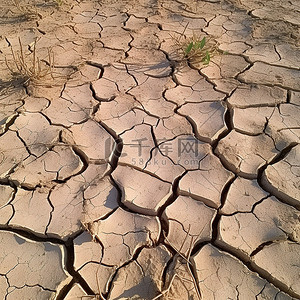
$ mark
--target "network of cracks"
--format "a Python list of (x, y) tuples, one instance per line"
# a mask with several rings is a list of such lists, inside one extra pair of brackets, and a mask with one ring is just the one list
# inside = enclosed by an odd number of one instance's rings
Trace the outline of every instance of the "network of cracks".
[[(217, 299), (300, 299), (300, 149), (299, 26), (297, 1), (224, 1), (155, 0), (119, 1), (73, 1), (37, 0), (34, 5), (30, 2), (4, 0), (0, 20), (0, 108), (0, 297), (4, 299)], [(208, 65), (184, 56), (184, 42), (205, 37), (217, 46)], [(26, 73), (21, 66), (23, 55), (25, 64), (40, 63), (38, 76)]]

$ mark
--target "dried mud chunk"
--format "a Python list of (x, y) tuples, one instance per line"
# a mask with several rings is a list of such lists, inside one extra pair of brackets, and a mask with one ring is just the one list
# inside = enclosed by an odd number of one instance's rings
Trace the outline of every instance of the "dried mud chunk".
[(29, 156), (29, 154), (26, 149), (24, 145), (15, 132), (9, 131), (8, 132), (1, 136), (0, 137), (0, 176), (3, 177), (7, 175), (10, 171), (22, 162), (25, 158)]
[(90, 224), (89, 229), (90, 233), (96, 236), (103, 245), (104, 253), (101, 263), (112, 266), (119, 266), (131, 259), (137, 249), (143, 246), (152, 246), (158, 239), (160, 232), (160, 225), (156, 217), (151, 217), (135, 214), (125, 211), (121, 208), (118, 208), (115, 212), (106, 219)]
[(127, 166), (118, 166), (112, 174), (114, 180), (115, 180), (122, 192), (122, 202), (128, 207), (136, 212), (145, 214), (150, 215), (156, 215), (159, 209), (168, 199), (172, 192), (172, 185), (150, 175)]
[(199, 74), (199, 71), (191, 68), (187, 65), (184, 65), (184, 66), (180, 68), (174, 72), (174, 76), (175, 76), (177, 82), (182, 86), (188, 86), (195, 90), (203, 91), (208, 87), (212, 88), (211, 84), (207, 82), (203, 76)]
[(8, 186), (4, 186), (0, 185), (0, 196), (1, 194), (0, 201), (0, 224), (7, 224), (8, 222), (14, 214), (14, 210), (11, 204), (10, 203), (14, 196), (15, 192), (15, 191), (12, 187)]
[(96, 23), (88, 22), (84, 23), (77, 23), (74, 27), (74, 29), (81, 37), (85, 38), (98, 39), (101, 30), (100, 26)]
[(122, 61), (129, 66), (129, 70), (130, 72), (133, 66), (136, 72), (142, 73), (147, 76), (150, 76), (156, 78), (168, 77), (171, 73), (170, 61), (167, 60), (165, 55), (162, 51), (154, 49), (139, 49), (134, 47), (128, 52), (129, 56)]
[(176, 178), (185, 172), (185, 170), (182, 166), (175, 164), (174, 163), (168, 156), (163, 155), (161, 151), (157, 148), (155, 148), (152, 153), (152, 157), (151, 158), (147, 163), (146, 168), (145, 166), (144, 170), (150, 172), (158, 177), (163, 180), (171, 183), (174, 182), (175, 178)]
[(224, 244), (230, 246), (233, 252), (237, 252), (244, 256), (246, 259), (250, 257), (251, 253), (265, 243), (275, 241), (291, 239), (300, 242), (300, 213), (295, 209), (280, 202), (274, 197), (270, 197), (255, 206), (252, 213), (237, 213), (232, 216), (222, 216), (219, 226), (220, 226), (220, 231), (217, 243), (222, 245)]
[(192, 135), (192, 128), (190, 124), (185, 117), (183, 117), (177, 114), (172, 115), (174, 116), (164, 119), (160, 119), (157, 125), (153, 129), (156, 139), (161, 141), (164, 140), (170, 140), (180, 135), (188, 134)]
[[(82, 49), (75, 49), (78, 47), (74, 46), (74, 43), (67, 41), (68, 42), (63, 42), (58, 45), (56, 45), (52, 48), (54, 57), (54, 64), (55, 66), (59, 66), (62, 68), (66, 66), (75, 65), (79, 65), (82, 61), (83, 57), (81, 56), (84, 56), (77, 51), (75, 50), (84, 50)], [(65, 40), (67, 35), (69, 39), (70, 37), (71, 39), (71, 35), (68, 35), (65, 31), (63, 38)], [(64, 27), (64, 30), (66, 30), (66, 27)], [(76, 37), (74, 37), (74, 40), (76, 40)]]
[(226, 108), (219, 102), (206, 102), (204, 103), (194, 104), (190, 103), (183, 105), (178, 111), (182, 114), (191, 119), (196, 125), (197, 134), (198, 138), (205, 141), (210, 143), (217, 139), (219, 135), (227, 129), (225, 122), (225, 118)]
[(104, 68), (104, 72), (102, 78), (104, 78), (115, 83), (119, 92), (121, 93), (125, 93), (130, 90), (134, 87), (136, 86), (136, 82), (134, 79), (134, 77), (129, 74), (127, 68), (122, 64), (113, 64), (112, 66), (106, 67)]
[(67, 283), (66, 280), (70, 280), (63, 267), (63, 252), (64, 250), (62, 246), (58, 246), (48, 242), (36, 242), (27, 240), (20, 236), (9, 232), (0, 232), (0, 239), (1, 249), (0, 258), (1, 262), (0, 271), (1, 274), (5, 274), (11, 288), (8, 299), (20, 299), (19, 296), (23, 299), (49, 299), (49, 296), (54, 296), (59, 287), (62, 282)]
[(287, 103), (285, 104), (281, 104), (279, 108), (274, 109), (274, 112), (270, 118), (267, 125), (265, 130), (266, 134), (270, 135), (274, 139), (277, 149), (281, 151), (288, 146), (295, 143), (300, 144), (300, 122), (299, 118), (300, 112), (300, 107), (292, 104)]
[(1, 194), (0, 201), (0, 208), (4, 206), (11, 201), (13, 196), (15, 192), (15, 191), (11, 186), (5, 185), (0, 185), (0, 196)]
[[(14, 288), (10, 287), (10, 291), (6, 298), (4, 298), (8, 300), (23, 299), (35, 299), (46, 300), (51, 299), (52, 296), (53, 298), (53, 292), (45, 290), (41, 287), (35, 286), (25, 286), (21, 288)], [(6, 293), (2, 294), (5, 295), (5, 294)]]
[(112, 289), (108, 298), (109, 299), (152, 299), (160, 293), (163, 271), (167, 263), (171, 256), (168, 250), (163, 246), (157, 246), (159, 247), (148, 249), (144, 248), (139, 255), (137, 259), (124, 267), (118, 270), (117, 274), (112, 284)]
[(119, 94), (116, 83), (105, 78), (100, 78), (100, 79), (92, 83), (92, 87), (95, 92), (97, 99), (100, 99), (104, 101), (108, 101), (113, 99), (114, 98)]
[(252, 258), (253, 264), (260, 268), (262, 272), (266, 274), (271, 278), (278, 280), (283, 287), (293, 293), (296, 298), (300, 297), (299, 267), (300, 261), (299, 255), (300, 247), (299, 243), (293, 243), (288, 241), (284, 241), (286, 242), (274, 243), (265, 247)]
[(66, 183), (57, 185), (55, 187), (52, 191), (49, 198), (53, 208), (51, 220), (47, 229), (47, 233), (49, 236), (53, 236), (65, 239), (82, 228), (81, 222), (82, 220), (84, 209), (83, 207), (84, 203), (84, 199), (83, 192), (90, 186), (102, 178), (107, 169), (107, 165), (90, 165), (85, 172), (69, 179)]
[(93, 240), (91, 234), (87, 232), (84, 232), (75, 239), (74, 240), (74, 264), (75, 270), (79, 272), (79, 273), (91, 288), (94, 292), (96, 294), (102, 293), (103, 294), (107, 293), (107, 283), (116, 270), (116, 266), (107, 266), (101, 264), (103, 252), (103, 248), (97, 240)]
[(35, 113), (40, 112), (44, 110), (49, 106), (50, 102), (50, 101), (45, 98), (37, 98), (29, 96), (24, 100), (25, 102), (23, 107), (27, 113)]
[[(101, 7), (101, 11), (98, 12), (97, 16), (103, 18), (103, 16), (105, 16), (104, 20), (101, 21), (101, 26), (104, 27), (121, 27), (128, 18), (128, 15), (125, 13), (118, 11), (115, 7), (103, 5), (103, 7)], [(93, 11), (95, 11), (95, 8), (93, 8)], [(107, 4), (107, 3), (108, 2), (104, 3)], [(80, 6), (82, 5), (81, 3)]]
[(10, 129), (18, 132), (18, 134), (26, 144), (31, 154), (38, 156), (43, 154), (56, 142), (58, 142), (59, 138), (60, 127), (52, 126), (48, 122), (45, 117), (38, 113), (26, 113), (19, 116), (11, 127)]
[[(146, 20), (142, 18), (138, 18), (134, 15), (130, 15), (128, 19), (126, 21), (126, 26), (124, 26), (125, 28), (134, 33), (140, 32), (138, 31), (141, 30), (149, 25), (152, 25), (153, 27), (153, 24), (147, 24), (149, 23), (144, 21)], [(156, 28), (158, 27), (156, 26), (155, 26)]]
[(292, 91), (291, 92), (291, 96), (290, 103), (292, 104), (296, 104), (294, 105), (300, 106), (300, 92)]
[(279, 6), (275, 5), (273, 6), (269, 4), (258, 7), (254, 10), (251, 12), (253, 16), (257, 17), (260, 19), (269, 19), (274, 21), (283, 20), (291, 23), (296, 25), (300, 25), (299, 19), (297, 14), (298, 10), (296, 1), (293, 3), (292, 1), (287, 3), (283, 3)]
[(228, 19), (229, 18), (225, 15), (215, 15), (215, 16), (209, 23), (206, 29), (205, 30), (207, 33), (212, 35), (215, 37), (221, 37), (226, 31), (226, 29), (222, 26)]
[[(137, 77), (137, 81), (139, 82), (139, 85), (135, 87), (130, 90), (130, 94), (134, 96), (141, 104), (146, 104), (150, 100), (154, 100), (162, 98), (164, 90), (165, 90), (169, 88), (174, 87), (174, 83), (169, 77), (165, 78), (155, 78), (148, 76), (142, 76), (136, 69), (135, 71), (129, 71), (132, 73)], [(130, 70), (130, 66), (129, 69)]]
[[(120, 135), (127, 131), (135, 126), (142, 124), (148, 124), (154, 126), (155, 126), (157, 122), (157, 118), (152, 116), (149, 116), (144, 110), (140, 109), (132, 109), (118, 117), (109, 119), (102, 121), (100, 115), (96, 114), (95, 116), (95, 120), (100, 120), (101, 124), (105, 124), (108, 128), (116, 133), (116, 135)], [(102, 103), (101, 106), (103, 105)]]
[(220, 56), (217, 56), (213, 57), (210, 63), (206, 66), (201, 68), (201, 73), (208, 77), (212, 79), (231, 78), (232, 78), (236, 77), (239, 73), (246, 69), (246, 68), (249, 64), (242, 56), (234, 55), (224, 55)]
[(174, 114), (174, 110), (176, 109), (176, 105), (168, 101), (167, 101), (162, 97), (155, 99), (150, 99), (146, 102), (145, 100), (143, 103), (143, 108), (149, 113), (157, 117), (162, 118), (172, 117)]
[(46, 185), (52, 181), (57, 180), (64, 180), (69, 177), (78, 173), (82, 168), (83, 164), (79, 157), (74, 152), (71, 147), (65, 146), (55, 146), (52, 150), (48, 151), (40, 157), (36, 158), (31, 156), (24, 161), (23, 166), (18, 168), (15, 172), (11, 174), (10, 178), (18, 184), (23, 185), (27, 187), (34, 187), (40, 184), (42, 185)]
[(168, 140), (158, 140), (160, 152), (165, 156), (170, 158), (174, 164), (182, 167), (187, 170), (195, 170), (199, 169), (200, 162), (211, 152), (211, 148), (209, 144), (200, 141), (191, 135), (181, 135), (170, 141)]
[(300, 168), (299, 164), (300, 160), (300, 146), (298, 145), (292, 149), (284, 159), (274, 164), (268, 166), (263, 173), (262, 179), (262, 183), (265, 189), (269, 191), (276, 196), (281, 199), (292, 205), (294, 205), (300, 208)]
[[(74, 284), (68, 293), (65, 297), (64, 299), (67, 300), (73, 300), (84, 299), (84, 297), (88, 297), (87, 296), (86, 292), (82, 289), (80, 285), (76, 283), (77, 284)], [(91, 297), (90, 300), (92, 299)]]
[[(176, 88), (170, 90), (176, 93), (173, 93), (174, 99), (169, 99), (174, 101), (179, 104), (184, 96), (191, 94), (190, 97), (186, 97), (186, 102), (201, 102), (221, 100), (224, 98), (225, 94), (215, 90), (213, 84), (207, 81), (204, 76), (199, 74), (199, 71), (192, 69), (188, 66), (186, 66), (174, 73), (174, 75), (179, 84)], [(180, 96), (180, 101), (177, 100), (176, 94)], [(166, 94), (170, 91), (168, 90)]]
[(228, 101), (233, 107), (242, 108), (252, 107), (269, 106), (274, 106), (274, 107), (278, 104), (286, 102), (287, 92), (279, 87), (272, 87), (256, 85), (244, 85), (237, 88), (229, 98)]
[(187, 255), (189, 251), (197, 243), (201, 241), (206, 241), (211, 239), (212, 231), (211, 223), (216, 214), (215, 210), (208, 207), (204, 204), (189, 197), (183, 196), (179, 196), (172, 204), (167, 207), (164, 213), (164, 218), (169, 225), (169, 229), (167, 237), (167, 243), (168, 243), (182, 254)]
[[(98, 79), (101, 73), (101, 69), (95, 64), (89, 61), (89, 64), (80, 65), (78, 68), (78, 71), (70, 75), (70, 82), (71, 80), (70, 86), (79, 87), (84, 84), (88, 84), (89, 92), (91, 94), (92, 90), (90, 83)], [(96, 106), (97, 103), (96, 100), (92, 99)]]
[(254, 108), (250, 107), (246, 109), (233, 108), (233, 112), (232, 125), (238, 132), (249, 135), (255, 135), (262, 134), (268, 121), (274, 112), (275, 108), (269, 107), (256, 107)]
[(100, 39), (106, 48), (111, 48), (109, 49), (128, 51), (130, 48), (129, 43), (132, 41), (132, 37), (131, 37), (129, 32), (120, 27), (104, 27), (102, 31), (101, 30), (101, 35)]
[(74, 264), (75, 270), (78, 270), (85, 266), (85, 264), (86, 264), (93, 261), (94, 262), (98, 262), (100, 263), (102, 255), (102, 248), (100, 244), (94, 241), (93, 240), (91, 235), (87, 232), (83, 232), (83, 233), (74, 239)]
[(235, 41), (231, 43), (228, 41), (224, 41), (224, 43), (222, 37), (221, 39), (219, 39), (223, 42), (219, 45), (219, 49), (225, 52), (227, 51), (231, 53), (232, 54), (240, 55), (244, 53), (244, 52), (250, 48), (251, 47), (244, 42), (236, 41)]
[(248, 83), (269, 84), (276, 85), (296, 90), (299, 88), (299, 81), (298, 79), (300, 75), (300, 71), (299, 70), (276, 66), (270, 65), (260, 62), (255, 62), (253, 66), (242, 74), (239, 75), (239, 79), (243, 80)]
[[(1, 81), (2, 86), (1, 84), (0, 101), (0, 133), (4, 132), (7, 124), (13, 117), (17, 115), (16, 110), (23, 105), (23, 101), (21, 101), (25, 98), (26, 94), (24, 89), (20, 88), (16, 89), (9, 86), (9, 82), (7, 87), (5, 87), (5, 82)], [(1, 68), (2, 73), (3, 72), (3, 68)], [(3, 67), (1, 66), (1, 62), (0, 61), (0, 67)]]
[(180, 181), (178, 189), (180, 194), (190, 196), (198, 200), (202, 201), (207, 205), (212, 207), (217, 208), (221, 205), (221, 194), (225, 185), (226, 185), (228, 181), (232, 179), (234, 175), (223, 167), (219, 160), (212, 154), (208, 154), (200, 163), (200, 167), (199, 170), (192, 171), (188, 171), (183, 177)]
[(136, 126), (130, 130), (124, 132), (121, 136), (123, 143), (122, 153), (118, 161), (121, 163), (132, 165), (142, 169), (144, 168), (148, 160), (150, 159), (152, 150), (155, 146), (153, 139), (151, 130), (151, 126), (145, 124), (141, 124)]
[(258, 61), (270, 64), (280, 64), (280, 58), (278, 54), (276, 53), (276, 49), (274, 45), (270, 43), (256, 43), (251, 49), (247, 50), (245, 54), (247, 55), (252, 62), (256, 62)]
[(178, 105), (181, 105), (185, 103), (194, 103), (207, 102), (211, 102), (224, 99), (224, 94), (220, 92), (214, 90), (212, 86), (211, 86), (203, 91), (201, 90), (193, 90), (191, 87), (178, 85), (177, 87), (166, 90), (165, 95), (166, 99), (172, 102), (174, 102)]
[[(241, 261), (229, 254), (223, 252), (209, 244), (203, 247), (193, 258), (195, 262), (196, 266), (200, 289), (202, 295), (202, 299), (254, 299), (259, 296), (259, 299), (275, 299), (278, 297), (287, 300), (292, 298), (279, 290), (265, 280), (258, 276), (258, 274), (249, 270)], [(278, 257), (282, 257), (280, 253)], [(273, 256), (269, 256), (269, 258), (273, 258)]]
[[(109, 266), (101, 264), (97, 262), (88, 262), (83, 268), (78, 271), (79, 273), (88, 284), (95, 294), (95, 295), (99, 295), (101, 293), (102, 295), (108, 293), (108, 285), (107, 283), (111, 281), (116, 271), (117, 267), (115, 266)], [(97, 298), (93, 298), (91, 299), (98, 300), (98, 298)]]
[(118, 50), (106, 48), (104, 48), (102, 44), (100, 42), (96, 44), (97, 51), (94, 52), (92, 57), (90, 59), (91, 63), (94, 63), (103, 65), (107, 65), (115, 63), (115, 62), (125, 58), (125, 54), (123, 50)]
[(3, 225), (8, 223), (8, 222), (12, 217), (14, 213), (14, 211), (12, 205), (8, 204), (6, 205), (1, 207), (0, 210), (0, 224)]
[(0, 119), (0, 133), (1, 135), (6, 132), (8, 128), (10, 123), (15, 119), (16, 116), (17, 118), (17, 113), (15, 112), (13, 112), (7, 116), (3, 117), (3, 119)]
[(90, 161), (97, 161), (103, 163), (107, 162), (114, 148), (115, 142), (111, 135), (100, 125), (96, 122), (91, 119), (84, 123), (72, 126), (68, 131), (63, 132), (63, 139), (71, 144), (75, 144), (84, 154), (88, 159)]
[(257, 177), (257, 173), (259, 168), (265, 164), (273, 159), (278, 153), (277, 149), (275, 149), (274, 143), (272, 139), (268, 136), (264, 134), (257, 136), (249, 136), (241, 134), (233, 130), (224, 138), (220, 140), (216, 149), (216, 152), (221, 158), (230, 170), (237, 173), (242, 176), (248, 178), (253, 179)]
[(49, 225), (47, 229), (47, 235), (52, 236), (58, 237), (64, 239), (76, 232), (80, 230), (81, 226), (80, 222), (83, 208), (82, 209), (83, 203), (82, 195), (80, 192), (81, 186), (82, 188), (82, 183), (78, 182), (72, 178), (65, 184), (56, 186), (52, 192), (50, 196), (50, 200), (54, 208), (51, 215), (52, 217)]
[(88, 187), (84, 190), (83, 195), (84, 199), (83, 212), (82, 222), (85, 223), (92, 222), (99, 219), (104, 217), (113, 210), (118, 207), (118, 192), (116, 188), (110, 181), (106, 176), (105, 178), (91, 182)]
[(53, 124), (58, 124), (66, 126), (71, 126), (78, 123), (82, 122), (88, 119), (92, 111), (94, 100), (90, 89), (88, 84), (84, 84), (84, 85), (72, 87), (73, 86), (67, 86), (64, 90), (61, 97), (51, 101), (49, 107), (44, 110), (45, 115), (50, 119)]
[[(150, 49), (148, 50), (155, 49), (159, 49), (160, 45), (160, 43), (159, 39), (156, 34), (160, 31), (159, 30), (157, 26), (155, 24), (151, 24), (147, 22), (143, 22), (144, 27), (143, 28), (139, 28), (139, 30), (131, 32), (131, 34), (133, 37), (133, 39), (130, 45), (138, 49)], [(127, 26), (128, 22), (126, 22)]]
[(14, 199), (11, 204), (14, 208), (14, 214), (12, 218), (9, 223), (9, 225), (19, 227), (27, 228), (33, 232), (43, 234), (45, 234), (46, 229), (50, 219), (52, 208), (48, 200), (49, 190), (47, 189), (39, 188), (34, 191), (29, 191), (18, 189)]
[(218, 91), (220, 91), (223, 93), (228, 94), (226, 95), (232, 94), (233, 91), (237, 89), (238, 86), (240, 86), (240, 82), (237, 80), (233, 78), (230, 78), (226, 79), (216, 79), (212, 80), (215, 85), (215, 89)]
[(142, 109), (142, 105), (137, 101), (135, 100), (133, 96), (126, 94), (121, 94), (109, 102), (102, 102), (100, 108), (95, 114), (95, 120), (104, 124), (111, 130), (112, 130), (118, 135), (119, 135), (137, 125), (142, 124), (146, 124), (155, 125), (157, 122), (157, 118), (150, 116)]
[(135, 86), (137, 85), (134, 79), (128, 72), (124, 65), (118, 64), (114, 64), (104, 68), (104, 72), (101, 78), (97, 80), (92, 83), (92, 88), (94, 91), (97, 99), (100, 99), (104, 101), (109, 101), (121, 94), (121, 95), (127, 92)]
[[(298, 68), (299, 66), (300, 61), (299, 54), (299, 48), (298, 48), (294, 46), (289, 43), (284, 43), (282, 44), (276, 45), (276, 49), (281, 57), (280, 65), (287, 67), (294, 68)], [(300, 24), (300, 23), (298, 24), (299, 26)]]
[(232, 214), (238, 212), (251, 212), (254, 204), (267, 197), (268, 193), (261, 188), (258, 184), (256, 180), (252, 180), (246, 179), (239, 177), (237, 177), (233, 182), (230, 187), (228, 191), (225, 203), (221, 208), (221, 212), (225, 214)]
[(164, 286), (162, 290), (163, 297), (161, 295), (160, 299), (164, 300), (173, 299), (171, 300), (194, 299), (199, 299), (196, 289), (197, 289), (196, 283), (188, 265), (191, 259), (188, 260), (184, 258), (177, 253), (173, 258), (171, 263), (168, 266), (166, 274), (166, 278)]
[(95, 115), (97, 121), (101, 121), (105, 122), (106, 121), (115, 119), (117, 120), (130, 111), (135, 108), (140, 107), (139, 103), (136, 102), (133, 96), (126, 94), (121, 94), (117, 96), (112, 100), (108, 102), (102, 102), (98, 110)]

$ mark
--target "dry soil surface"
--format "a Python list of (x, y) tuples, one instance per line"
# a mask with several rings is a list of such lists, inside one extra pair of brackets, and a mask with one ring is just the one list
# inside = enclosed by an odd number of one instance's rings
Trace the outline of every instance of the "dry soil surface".
[[(134, 299), (275, 300), (300, 299), (300, 100), (299, 1), (227, 0), (194, 1), (190, 0), (102, 0), (1, 0), (0, 20), (0, 298), (6, 300), (25, 299)], [(211, 56), (209, 64), (185, 51), (192, 40), (197, 46), (204, 36), (207, 42), (205, 48)]]

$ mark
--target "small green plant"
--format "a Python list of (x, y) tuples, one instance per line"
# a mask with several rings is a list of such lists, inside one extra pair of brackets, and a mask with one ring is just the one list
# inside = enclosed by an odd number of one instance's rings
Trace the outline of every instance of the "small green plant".
[(58, 6), (62, 6), (63, 4), (63, 0), (54, 0), (57, 4)]
[(184, 36), (189, 23), (187, 23), (183, 31), (177, 39), (173, 38), (177, 46), (177, 50), (181, 58), (180, 61), (186, 61), (192, 64), (199, 64), (205, 65), (209, 64), (212, 56), (217, 52), (216, 43), (209, 39), (205, 36), (203, 37), (199, 37), (194, 32), (192, 37)]
[(6, 58), (6, 64), (12, 75), (18, 77), (23, 77), (25, 85), (31, 82), (36, 84), (43, 79), (50, 76), (53, 80), (53, 69), (54, 59), (52, 51), (48, 47), (48, 62), (39, 58), (36, 53), (36, 47), (37, 39), (33, 44), (32, 48), (32, 52), (26, 55), (25, 55), (21, 41), (19, 37), (19, 51), (15, 51), (11, 46), (11, 50), (13, 61), (12, 65), (8, 63)]
[(206, 44), (206, 37), (204, 37), (200, 40), (195, 39), (195, 41), (193, 40), (188, 44), (184, 50), (185, 57), (188, 59), (190, 59), (196, 56), (201, 56), (201, 61), (202, 61), (204, 65), (209, 64), (211, 55), (210, 56), (210, 52), (208, 50), (204, 51), (203, 50)]

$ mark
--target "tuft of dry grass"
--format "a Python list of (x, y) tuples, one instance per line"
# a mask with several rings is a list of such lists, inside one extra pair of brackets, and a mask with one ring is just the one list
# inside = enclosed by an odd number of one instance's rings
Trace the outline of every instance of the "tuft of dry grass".
[(28, 5), (22, 5), (20, 0), (12, 0), (13, 5), (14, 5), (21, 14), (28, 20), (34, 20), (41, 17), (37, 11), (35, 0), (32, 1), (32, 6)]
[(37, 40), (33, 43), (32, 48), (32, 52), (28, 54), (25, 54), (23, 48), (20, 37), (19, 40), (19, 50), (15, 51), (11, 46), (11, 50), (13, 62), (10, 65), (5, 57), (6, 64), (13, 76), (20, 77), (24, 78), (24, 83), (25, 85), (31, 82), (34, 84), (38, 84), (42, 80), (47, 77), (51, 76), (53, 80), (53, 74), (54, 56), (51, 50), (48, 47), (48, 62), (40, 59), (37, 55), (36, 50), (36, 46)]

